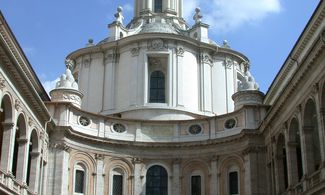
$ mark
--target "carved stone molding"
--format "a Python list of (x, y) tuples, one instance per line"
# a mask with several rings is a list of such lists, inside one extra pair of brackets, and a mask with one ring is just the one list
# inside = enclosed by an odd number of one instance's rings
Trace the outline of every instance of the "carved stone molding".
[(30, 154), (32, 158), (36, 158), (40, 156), (41, 153), (39, 152), (30, 152)]
[(143, 163), (143, 159), (138, 157), (136, 157), (132, 159), (133, 164), (139, 164)]
[(320, 84), (316, 83), (312, 86), (312, 91), (315, 95), (316, 94), (319, 92), (319, 85)]
[(91, 60), (92, 59), (88, 58), (83, 60), (83, 65), (84, 63), (85, 68), (89, 68), (91, 64)]
[(2, 126), (4, 127), (4, 130), (8, 130), (6, 129), (10, 130), (14, 127), (15, 123), (9, 122), (2, 122)]
[(104, 57), (105, 62), (106, 64), (109, 63), (117, 63), (119, 59), (119, 54), (116, 52), (112, 52), (114, 53), (106, 53)]
[(19, 144), (20, 145), (26, 144), (28, 141), (28, 139), (24, 138), (20, 138), (18, 139), (17, 140), (17, 141)]
[(251, 153), (266, 153), (267, 151), (267, 150), (266, 146), (250, 146), (248, 147), (242, 151), (243, 156), (244, 155), (247, 155)]
[(132, 57), (138, 56), (140, 51), (140, 48), (132, 48), (131, 51)]
[(205, 63), (210, 65), (211, 67), (213, 65), (213, 61), (210, 55), (208, 54), (203, 54), (202, 53), (201, 58), (202, 63)]
[(231, 69), (231, 68), (234, 64), (233, 60), (227, 57), (226, 58), (224, 62), (224, 64), (227, 69)]
[(69, 70), (73, 70), (73, 69), (75, 66), (75, 61), (70, 59), (66, 59), (65, 62), (66, 68), (71, 69)]
[(155, 39), (151, 41), (148, 44), (148, 48), (149, 50), (160, 51), (167, 50), (168, 47), (166, 43), (161, 39)]
[(102, 154), (95, 154), (95, 159), (98, 160), (102, 160), (106, 157)]
[(158, 67), (162, 65), (160, 64), (162, 64), (160, 59), (156, 58), (149, 58), (149, 64), (152, 65), (157, 66)]
[(28, 117), (28, 125), (31, 126), (33, 125), (33, 119), (30, 117)]
[(53, 148), (59, 150), (63, 150), (67, 152), (71, 152), (71, 150), (70, 146), (69, 146), (64, 143), (53, 143), (52, 145), (51, 143), (51, 148)]
[(19, 99), (16, 99), (15, 102), (15, 108), (18, 112), (21, 107), (21, 103)]
[(184, 52), (185, 52), (183, 47), (178, 47), (176, 50), (177, 57), (178, 56), (183, 57), (184, 56)]
[(250, 63), (247, 61), (243, 61), (241, 64), (241, 66), (245, 67), (244, 68), (244, 72), (247, 72), (245, 71), (249, 70)]
[(0, 78), (0, 90), (3, 90), (6, 86), (5, 81), (6, 80), (1, 77)]
[(173, 159), (172, 164), (180, 164), (181, 163), (181, 159), (179, 158), (175, 158), (177, 159)]
[(321, 35), (321, 39), (324, 44), (325, 44), (325, 30), (324, 30)]

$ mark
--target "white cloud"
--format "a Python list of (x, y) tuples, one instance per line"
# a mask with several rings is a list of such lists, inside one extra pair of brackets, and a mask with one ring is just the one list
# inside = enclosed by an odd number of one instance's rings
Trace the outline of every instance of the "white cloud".
[(133, 13), (134, 8), (133, 5), (134, 4), (127, 3), (123, 5), (122, 4), (123, 12), (129, 13)]
[(57, 81), (61, 80), (58, 78), (57, 79), (50, 81), (46, 81), (42, 82), (42, 84), (47, 93), (49, 94), (49, 92), (55, 88)]
[(189, 21), (193, 20), (194, 11), (195, 7), (201, 7), (201, 12), (203, 16), (203, 22), (210, 24), (213, 28), (211, 29), (215, 32), (225, 32), (234, 30), (243, 25), (255, 23), (260, 21), (270, 14), (277, 13), (281, 11), (281, 7), (280, 0), (213, 0), (209, 1), (203, 0), (187, 0), (184, 6), (184, 17)]
[(23, 50), (26, 55), (30, 56), (34, 55), (36, 51), (35, 47), (23, 47)]

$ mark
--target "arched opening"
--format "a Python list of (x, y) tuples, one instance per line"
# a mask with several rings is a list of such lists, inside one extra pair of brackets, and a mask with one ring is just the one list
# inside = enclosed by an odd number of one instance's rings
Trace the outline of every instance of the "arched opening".
[(162, 0), (155, 0), (154, 3), (154, 12), (157, 13), (161, 13), (162, 11)]
[(17, 120), (16, 127), (15, 138), (13, 155), (12, 168), (12, 172), (15, 177), (19, 176), (19, 180), (23, 180), (23, 172), (25, 160), (25, 151), (27, 143), (26, 134), (26, 125), (24, 116), (21, 114), (20, 114)]
[(278, 178), (277, 180), (278, 182), (277, 187), (278, 185), (278, 193), (283, 193), (288, 187), (288, 177), (287, 160), (285, 144), (285, 138), (283, 134), (281, 134), (278, 136), (276, 152), (277, 151), (276, 157), (277, 163), (276, 162)]
[(149, 102), (152, 103), (164, 103), (166, 102), (165, 97), (165, 76), (163, 72), (161, 71), (155, 71), (151, 73), (150, 78), (150, 97)]
[(38, 177), (37, 177), (39, 169), (37, 169), (41, 167), (37, 166), (40, 164), (39, 159), (39, 155), (40, 153), (38, 151), (39, 147), (38, 140), (38, 136), (36, 130), (33, 130), (30, 137), (28, 155), (27, 176), (26, 181), (28, 185), (29, 185), (31, 189), (37, 189)]
[(291, 164), (291, 173), (293, 185), (300, 181), (303, 175), (302, 153), (301, 150), (301, 139), (298, 120), (295, 117), (291, 122), (289, 128), (289, 136), (288, 151), (289, 157)]
[(161, 166), (157, 165), (156, 165), (149, 168), (146, 175), (146, 195), (167, 195), (168, 193), (168, 175), (166, 169)]
[[(7, 160), (7, 153), (8, 153), (6, 149), (5, 148), (4, 153), (2, 152), (3, 148), (3, 143), (8, 143), (8, 139), (9, 140), (11, 139), (7, 136), (10, 136), (10, 134), (6, 136), (4, 135), (5, 127), (5, 123), (7, 122), (11, 122), (12, 120), (12, 105), (10, 99), (8, 95), (5, 95), (2, 100), (1, 102), (0, 113), (0, 166), (2, 163), (2, 158)], [(3, 157), (4, 156), (6, 157)]]
[(323, 130), (322, 128), (323, 133), (325, 130), (325, 82), (323, 85), (321, 96), (321, 109), (322, 125)]
[(315, 104), (313, 100), (309, 99), (306, 104), (305, 106), (304, 113), (304, 122), (303, 126), (305, 137), (306, 157), (307, 169), (307, 173), (310, 174), (317, 170), (319, 168), (321, 161), (320, 144), (318, 128), (318, 124)]

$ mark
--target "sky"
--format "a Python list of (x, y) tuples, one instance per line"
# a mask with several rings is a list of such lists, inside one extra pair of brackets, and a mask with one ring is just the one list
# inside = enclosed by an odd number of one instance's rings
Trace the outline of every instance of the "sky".
[[(209, 32), (209, 38), (221, 45), (223, 40), (227, 40), (231, 48), (244, 54), (250, 59), (252, 75), (259, 84), (262, 92), (266, 93), (271, 84), (307, 23), (318, 4), (320, 0), (184, 0), (184, 17), (191, 27), (194, 23), (193, 18), (195, 8), (200, 6), (203, 17), (202, 21), (210, 25)], [(65, 58), (70, 53), (85, 46), (91, 37), (96, 44), (110, 34), (107, 27), (114, 19), (114, 15), (118, 6), (123, 6), (124, 24), (128, 23), (133, 18), (133, 0), (93, 0), (89, 1), (83, 0), (30, 0), (26, 1), (16, 0), (0, 0), (0, 8), (15, 35), (43, 85), (47, 91), (54, 87), (55, 81), (65, 70)]]

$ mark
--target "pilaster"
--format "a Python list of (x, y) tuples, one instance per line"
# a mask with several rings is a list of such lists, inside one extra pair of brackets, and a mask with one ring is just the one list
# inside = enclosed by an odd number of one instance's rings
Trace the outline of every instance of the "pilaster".
[(141, 169), (142, 161), (139, 159), (135, 158), (133, 161), (134, 167), (134, 190), (133, 188), (134, 195), (142, 195), (142, 180)]
[(13, 123), (2, 122), (3, 130), (3, 138), (2, 143), (1, 160), (1, 164), (0, 162), (1, 169), (7, 173), (10, 173), (12, 169), (11, 168), (13, 159), (14, 139), (14, 130), (15, 124)]
[(175, 195), (179, 195), (181, 194), (180, 189), (181, 185), (180, 187), (180, 161), (181, 160), (177, 159), (173, 162), (173, 170), (172, 187), (172, 194)]
[(97, 154), (96, 157), (97, 169), (96, 167), (97, 172), (96, 177), (96, 195), (104, 195), (104, 187), (105, 189), (104, 180), (104, 174), (105, 176), (104, 169), (104, 156), (99, 154)]
[(17, 164), (16, 179), (21, 182), (24, 183), (26, 182), (27, 169), (28, 155), (29, 150), (28, 139), (18, 139), (18, 155)]

